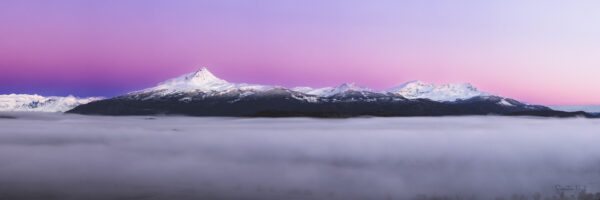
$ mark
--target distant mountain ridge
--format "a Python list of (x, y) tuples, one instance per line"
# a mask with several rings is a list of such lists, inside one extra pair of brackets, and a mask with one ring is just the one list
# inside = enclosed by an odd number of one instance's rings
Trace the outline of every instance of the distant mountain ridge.
[[(384, 94), (389, 93), (399, 94), (408, 99), (415, 99), (424, 98), (436, 101), (455, 101), (461, 99), (466, 99), (478, 96), (486, 96), (491, 94), (479, 91), (468, 83), (458, 84), (447, 84), (438, 86), (420, 81), (412, 81), (386, 90), (378, 91), (352, 83), (344, 83), (335, 87), (314, 88), (308, 87), (295, 87), (288, 90), (290, 90), (320, 97), (330, 97), (348, 91), (367, 92)], [(183, 75), (163, 82), (154, 87), (131, 93), (129, 94), (152, 93), (167, 95), (173, 93), (190, 91), (210, 93), (221, 92), (232, 90), (239, 90), (249, 92), (261, 92), (276, 88), (285, 88), (280, 86), (274, 86), (242, 83), (240, 84), (232, 83), (214, 76), (207, 68), (203, 68), (193, 73)]]
[(565, 111), (570, 112), (581, 111), (595, 113), (600, 113), (600, 105), (570, 105), (566, 106), (548, 106), (551, 108), (555, 110)]
[(345, 83), (335, 87), (316, 88), (304, 87), (297, 87), (289, 89), (285, 87), (243, 83), (239, 84), (230, 82), (216, 77), (205, 67), (193, 73), (186, 74), (163, 82), (154, 87), (133, 92), (123, 95), (78, 106), (68, 112), (72, 113), (110, 115), (141, 115), (164, 114), (207, 116), (265, 116), (272, 117), (295, 116), (334, 117), (345, 117), (365, 115), (382, 116), (434, 116), (457, 115), (507, 115), (511, 114), (522, 115), (557, 116), (571, 116), (580, 115), (588, 117), (595, 117), (586, 113), (569, 113), (556, 111), (544, 106), (526, 104), (509, 98), (502, 97), (479, 91), (470, 84), (449, 84), (437, 86), (432, 84), (416, 81), (410, 82), (387, 90), (377, 91), (351, 83)]
[(461, 99), (466, 99), (478, 96), (490, 96), (491, 94), (484, 92), (479, 91), (469, 83), (455, 84), (446, 84), (438, 86), (420, 81), (412, 81), (390, 89), (386, 91), (398, 94), (410, 99), (425, 98), (430, 99), (436, 101), (455, 101)]
[(79, 98), (72, 96), (62, 97), (54, 96), (46, 97), (38, 95), (18, 94), (9, 94), (7, 95), (0, 95), (0, 111), (16, 111), (23, 112), (21, 111), (36, 112), (64, 112), (76, 107), (76, 106), (94, 101), (104, 99), (100, 97)]

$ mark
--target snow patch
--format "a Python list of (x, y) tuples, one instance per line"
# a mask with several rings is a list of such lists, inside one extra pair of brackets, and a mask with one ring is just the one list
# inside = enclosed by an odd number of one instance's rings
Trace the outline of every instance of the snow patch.
[(507, 106), (516, 106), (514, 105), (509, 102), (505, 100), (507, 99), (503, 99), (497, 103), (500, 105)]

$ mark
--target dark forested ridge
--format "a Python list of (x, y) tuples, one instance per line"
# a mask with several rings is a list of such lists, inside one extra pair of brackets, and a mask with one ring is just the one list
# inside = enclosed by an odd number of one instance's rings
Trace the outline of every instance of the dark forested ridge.
[(598, 117), (597, 115), (581, 112), (566, 112), (558, 111), (542, 106), (524, 104), (512, 99), (494, 96), (483, 96), (451, 102), (439, 102), (426, 99), (407, 99), (399, 95), (393, 94), (370, 93), (349, 91), (329, 97), (319, 97), (305, 94), (285, 89), (276, 89), (265, 92), (257, 93), (245, 96), (241, 93), (231, 92), (219, 95), (211, 95), (202, 92), (196, 93), (179, 93), (162, 96), (146, 94), (125, 95), (109, 99), (97, 101), (81, 105), (67, 112), (72, 113), (102, 115), (180, 115), (203, 116), (237, 116), (260, 117), (292, 117), (296, 116), (317, 117), (389, 116), (449, 116), (472, 115), (500, 115), (523, 116), (566, 117), (582, 116), (587, 117)]

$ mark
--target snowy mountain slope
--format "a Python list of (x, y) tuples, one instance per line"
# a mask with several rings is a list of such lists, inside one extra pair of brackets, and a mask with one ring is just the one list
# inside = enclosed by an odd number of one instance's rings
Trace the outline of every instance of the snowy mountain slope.
[[(232, 83), (214, 76), (207, 68), (203, 68), (193, 73), (187, 74), (163, 82), (154, 87), (130, 93), (124, 96), (136, 98), (144, 95), (144, 99), (160, 98), (171, 95), (186, 96), (209, 96), (230, 95), (233, 93), (240, 93), (242, 97), (282, 87), (255, 84), (237, 83)], [(478, 96), (490, 95), (484, 92), (479, 91), (468, 83), (462, 84), (448, 84), (437, 86), (432, 84), (419, 81), (414, 81), (403, 84), (397, 87), (381, 91), (375, 91), (366, 87), (359, 86), (354, 83), (345, 83), (335, 87), (312, 88), (310, 87), (295, 87), (288, 90), (323, 98), (327, 98), (350, 91), (360, 92), (363, 96), (367, 93), (375, 93), (386, 94), (391, 93), (402, 96), (408, 99), (426, 98), (435, 101), (455, 101), (461, 99), (466, 99)]]
[(181, 91), (193, 90), (210, 91), (222, 91), (234, 88), (237, 86), (224, 80), (223, 80), (216, 77), (210, 72), (205, 68), (203, 68), (193, 73), (186, 74), (166, 81), (158, 84), (158, 86), (146, 90), (158, 90)]
[(300, 87), (296, 87), (289, 89), (293, 91), (309, 94), (308, 93), (316, 89), (310, 87), (298, 86)]
[[(227, 99), (226, 102), (236, 102), (256, 94), (288, 96), (293, 99), (311, 103), (351, 102), (402, 101), (409, 99), (418, 99), (422, 98), (440, 102), (455, 101), (480, 96), (489, 96), (490, 94), (479, 91), (469, 84), (449, 84), (437, 86), (432, 84), (419, 81), (409, 82), (394, 88), (381, 91), (377, 91), (351, 83), (345, 83), (335, 87), (314, 88), (308, 87), (297, 87), (289, 89), (277, 86), (240, 83), (232, 83), (214, 76), (207, 68), (201, 68), (200, 70), (171, 79), (158, 84), (157, 86), (126, 94), (116, 98), (124, 98), (137, 100), (176, 99), (182, 102), (196, 101), (211, 98)], [(64, 97), (45, 97), (37, 95), (13, 95), (0, 95), (0, 111), (28, 111), (61, 112), (92, 101), (98, 100), (101, 98), (86, 98), (80, 99), (72, 96)], [(496, 104), (504, 106), (515, 106), (515, 102), (503, 100)]]
[(291, 90), (308, 94), (313, 95), (324, 97), (328, 97), (345, 92), (350, 91), (367, 92), (371, 92), (372, 90), (368, 88), (356, 85), (355, 83), (345, 83), (335, 87), (327, 87), (314, 89), (309, 87), (296, 87), (291, 89)]
[(232, 90), (239, 90), (247, 92), (253, 92), (264, 91), (275, 88), (275, 86), (271, 86), (241, 83), (242, 84), (231, 83), (215, 76), (205, 68), (201, 68), (201, 69), (193, 73), (183, 75), (163, 82), (154, 87), (131, 93), (129, 95), (133, 95), (149, 93), (153, 93), (155, 97), (178, 93), (193, 92), (200, 92), (215, 95), (226, 93)]
[(460, 115), (487, 115), (491, 114), (506, 115), (557, 116), (561, 117), (582, 115), (588, 117), (597, 117), (586, 113), (571, 113), (555, 111), (543, 106), (525, 104), (512, 99), (493, 95), (479, 91), (469, 84), (457, 84), (435, 85), (418, 81), (410, 82), (389, 90), (377, 91), (351, 83), (342, 84), (336, 87), (328, 87), (315, 89), (308, 87), (296, 87), (291, 89), (275, 86), (230, 83), (213, 75), (205, 67), (198, 71), (165, 81), (154, 87), (112, 98), (78, 106), (68, 111), (70, 113), (110, 115), (140, 115), (169, 114), (203, 116), (269, 116), (274, 117), (291, 116), (338, 117), (363, 116), (437, 116)]
[(466, 99), (478, 96), (484, 96), (491, 95), (487, 93), (479, 91), (470, 84), (469, 83), (436, 85), (419, 81), (413, 81), (401, 85), (397, 87), (386, 90), (386, 92), (389, 92), (403, 96), (409, 99), (414, 99), (423, 98), (430, 99), (436, 101), (455, 101), (461, 99)]
[[(455, 101), (461, 99), (466, 99), (478, 96), (486, 96), (491, 94), (479, 91), (470, 84), (469, 83), (457, 84), (446, 84), (437, 86), (433, 84), (420, 81), (412, 81), (393, 88), (381, 91), (377, 91), (364, 87), (358, 86), (353, 83), (346, 83), (336, 87), (327, 87), (314, 89), (309, 87), (296, 87), (291, 89), (291, 90), (323, 97), (330, 97), (347, 91), (376, 92), (384, 94), (389, 93), (397, 94), (409, 99), (416, 99), (420, 98), (429, 99), (435, 101)], [(511, 104), (506, 102), (502, 102), (507, 106)]]
[(64, 112), (73, 108), (79, 105), (102, 99), (98, 97), (84, 98), (77, 98), (73, 96), (61, 97), (54, 96), (46, 97), (38, 95), (16, 94), (11, 94), (7, 95), (0, 95), (0, 111), (23, 111), (46, 112)]

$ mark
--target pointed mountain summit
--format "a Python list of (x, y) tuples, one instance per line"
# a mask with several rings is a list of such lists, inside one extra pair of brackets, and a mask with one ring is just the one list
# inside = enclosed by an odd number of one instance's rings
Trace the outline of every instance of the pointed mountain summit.
[(136, 98), (140, 95), (151, 95), (146, 98), (159, 98), (175, 94), (188, 94), (193, 95), (200, 92), (209, 95), (220, 95), (221, 93), (225, 93), (233, 91), (244, 93), (247, 95), (251, 93), (260, 92), (275, 88), (274, 86), (270, 86), (254, 84), (238, 83), (231, 83), (225, 80), (219, 78), (212, 73), (205, 67), (204, 67), (194, 72), (180, 76), (160, 83), (157, 86), (126, 94), (125, 96)]
[(233, 88), (235, 87), (235, 84), (230, 83), (215, 76), (206, 68), (201, 68), (201, 69), (193, 73), (183, 75), (176, 78), (170, 79), (166, 81), (159, 84), (156, 87), (147, 89), (148, 90), (156, 90), (179, 91), (195, 90), (206, 91), (221, 91)]
[(187, 74), (186, 76), (186, 80), (197, 82), (213, 82), (217, 81), (218, 82), (225, 81), (223, 80), (218, 78), (211, 73), (206, 67), (202, 67), (202, 68), (193, 73)]

